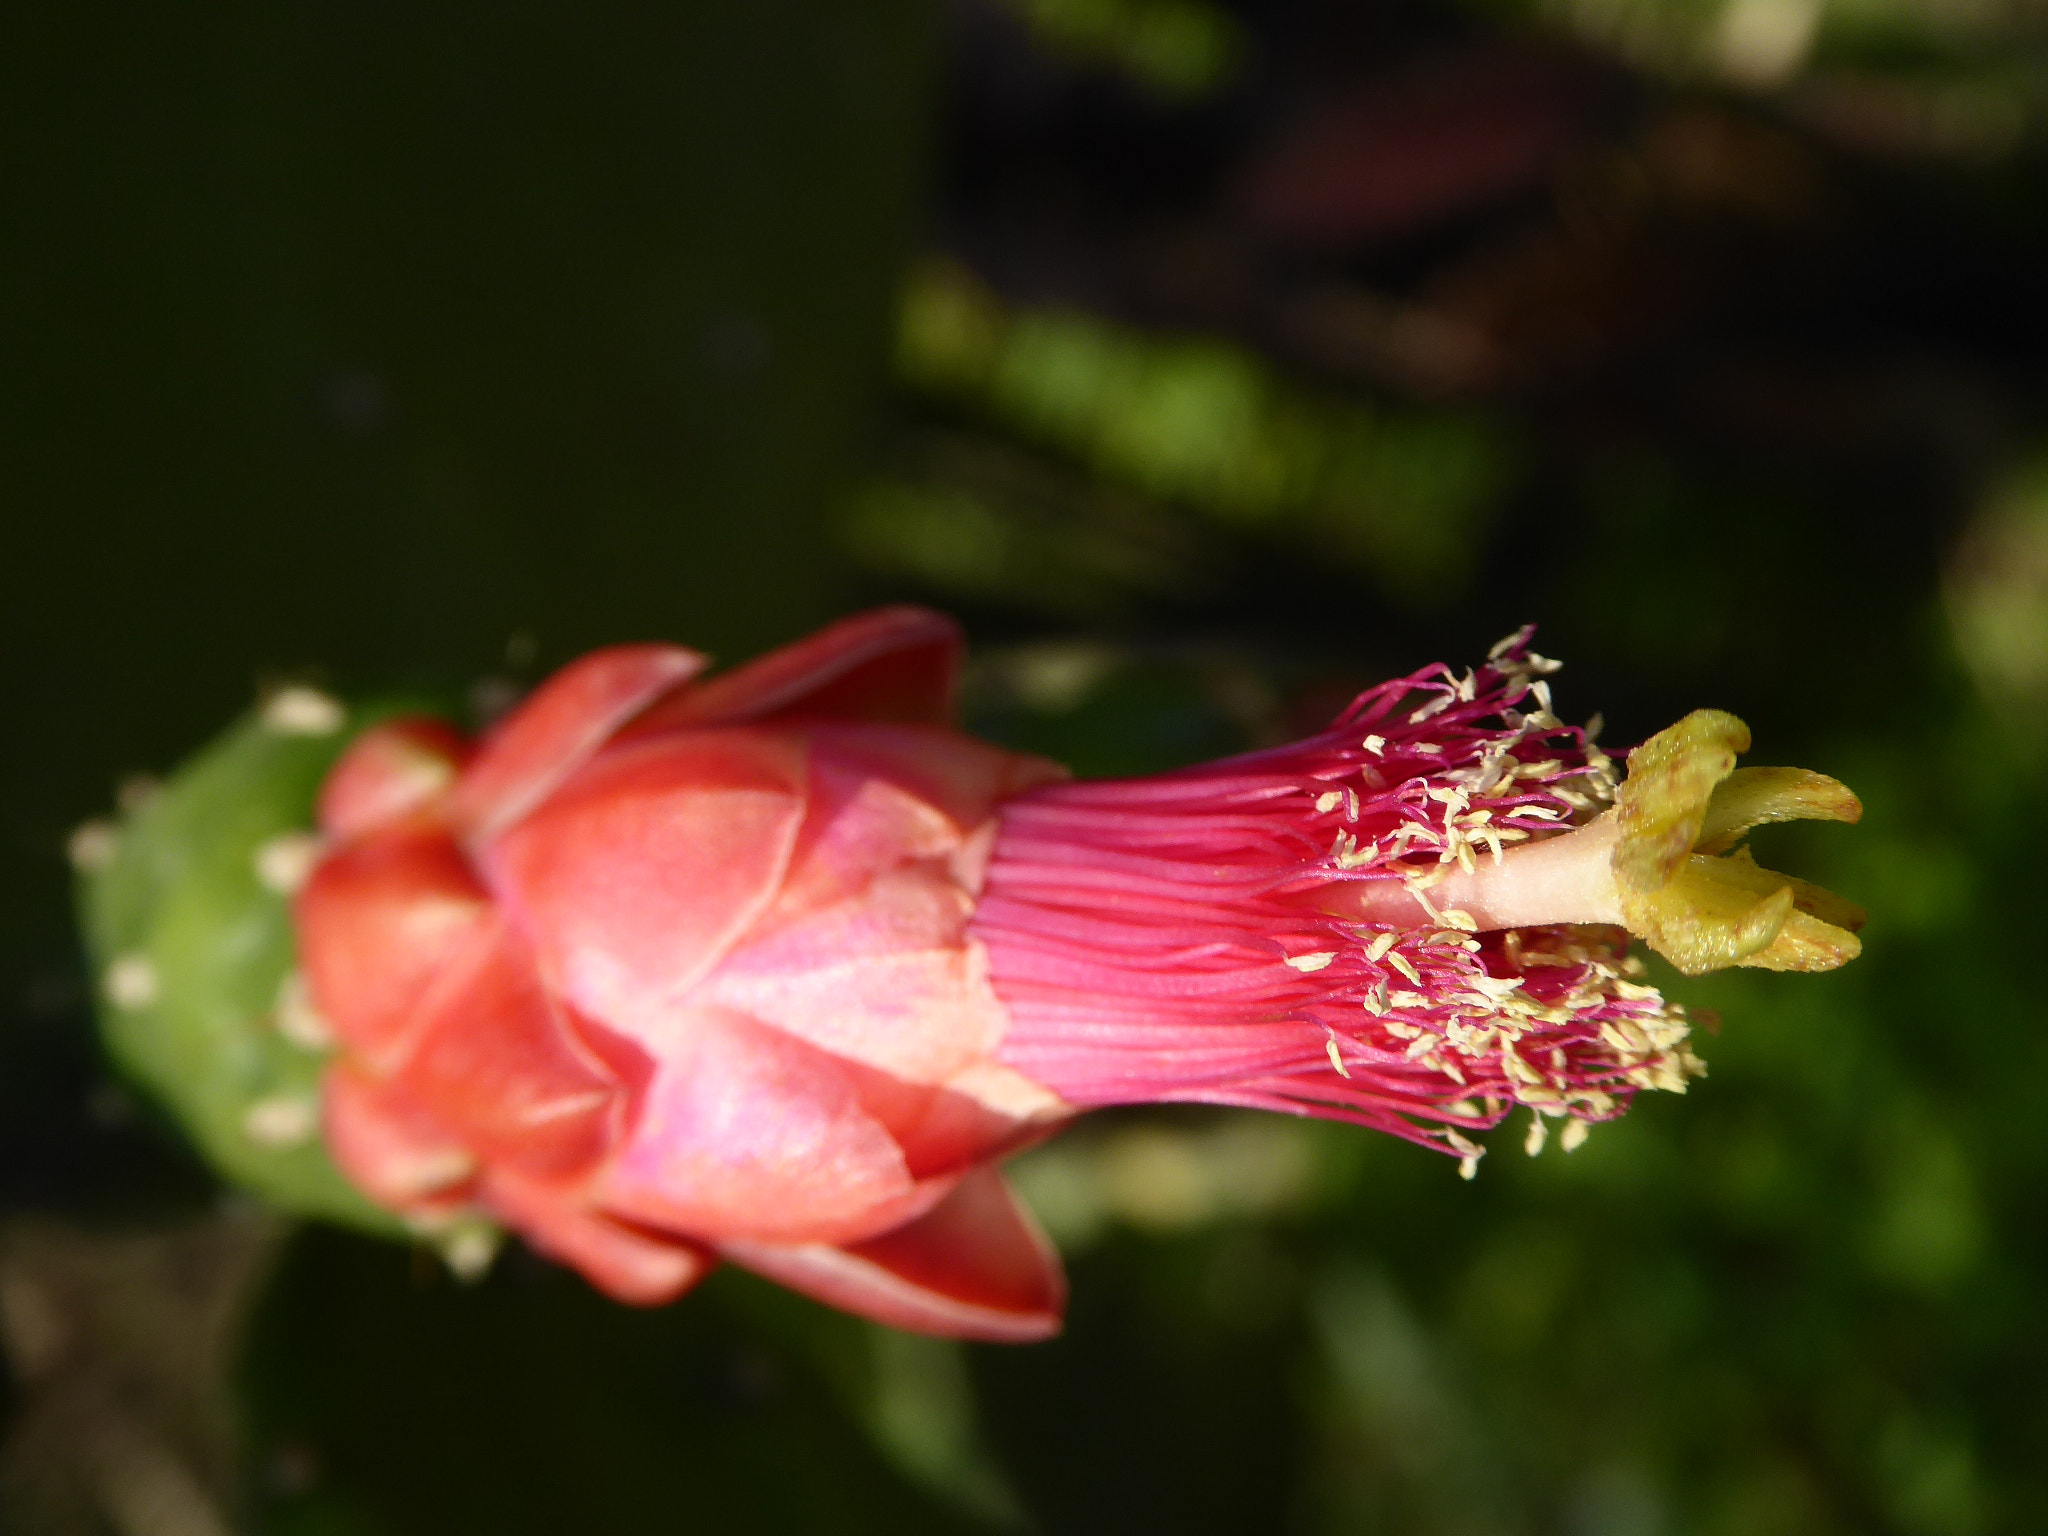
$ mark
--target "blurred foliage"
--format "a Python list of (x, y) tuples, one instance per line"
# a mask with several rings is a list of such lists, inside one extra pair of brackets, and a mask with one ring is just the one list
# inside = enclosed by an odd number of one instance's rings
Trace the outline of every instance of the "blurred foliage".
[(1243, 40), (1231, 12), (1203, 0), (1006, 0), (1029, 25), (1035, 38), (1051, 49), (1120, 69), (1167, 97), (1195, 96), (1220, 83), (1238, 62)]
[(1687, 80), (1717, 80), (1752, 91), (1794, 88), (1795, 100), (1825, 116), (1831, 109), (1846, 122), (1861, 112), (1873, 130), (1888, 116), (1897, 140), (1934, 153), (1994, 154), (2010, 149), (2026, 133), (2037, 130), (2047, 84), (2038, 52), (2048, 41), (2048, 14), (2028, 0), (1987, 4), (1972, 0), (1508, 0), (1505, 6), (1489, 0), (1486, 9), (1509, 9), (1540, 18), (1601, 49), (1657, 72)]
[(240, 1406), (230, 1385), (252, 1304), (270, 1275), (284, 1222), (245, 1205), (201, 1217), (106, 1232), (82, 1232), (56, 1220), (13, 1217), (0, 1232), (0, 1323), (13, 1398), (6, 1444), (0, 1451), (0, 1527), (32, 1534), (115, 1530), (227, 1536), (247, 1513)]
[[(266, 1531), (364, 1536), (437, 1531), (641, 1531), (704, 1528), (740, 1532), (852, 1530), (947, 1533), (976, 1529), (877, 1452), (868, 1427), (890, 1410), (848, 1393), (886, 1393), (894, 1378), (877, 1366), (860, 1325), (727, 1275), (713, 1280), (686, 1304), (649, 1313), (617, 1307), (569, 1275), (517, 1253), (480, 1285), (460, 1286), (398, 1249), (315, 1229), (295, 1243), (255, 1320), (245, 1384)], [(956, 1406), (927, 1393), (924, 1403), (937, 1413)]]
[[(1509, 0), (1393, 6), (973, 0), (952, 12), (940, 111), (920, 91), (939, 30), (918, 8), (647, 6), (580, 21), (525, 7), (424, 18), (320, 5), (258, 16), (216, 8), (111, 30), (86, 11), (0, 22), (14, 156), (0, 173), (25, 234), (0, 250), (0, 428), (23, 525), (7, 564), (6, 1031), (0, 1067), (0, 1310), (12, 1414), (0, 1485), (22, 1530), (146, 1532), (164, 1508), (306, 1536), (473, 1530), (1401, 1532), (1401, 1536), (1985, 1536), (2038, 1529), (2048, 1490), (2043, 1006), (2029, 960), (2046, 891), (2042, 454), (2048, 439), (2039, 9), (1944, 0)], [(1620, 745), (1708, 704), (1750, 720), (1761, 761), (1798, 761), (1849, 781), (1869, 808), (1857, 829), (1772, 828), (1760, 855), (1869, 906), (1865, 956), (1833, 977), (1659, 978), (1722, 1028), (1699, 1041), (1708, 1079), (1530, 1160), (1512, 1124), (1469, 1186), (1448, 1160), (1339, 1126), (1197, 1111), (1104, 1112), (1015, 1165), (1070, 1261), (1075, 1304), (1059, 1342), (1008, 1351), (890, 1335), (728, 1272), (673, 1309), (631, 1312), (515, 1247), (469, 1285), (432, 1254), (314, 1224), (288, 1238), (237, 1210), (83, 1047), (90, 978), (61, 938), (64, 839), (124, 772), (179, 760), (246, 701), (252, 677), (477, 693), (477, 712), (583, 644), (661, 634), (743, 655), (864, 596), (953, 606), (975, 626), (974, 728), (1097, 774), (1148, 772), (1320, 726), (1356, 688), (1539, 620), (1568, 718), (1603, 710)], [(247, 1069), (308, 1072), (267, 1030), (283, 955), (256, 853), (300, 820), (321, 742), (244, 728), (192, 781), (215, 789), (133, 812), (97, 913), (110, 952), (172, 963), (174, 912), (142, 900), (178, 817), (231, 827), (206, 887), (249, 918), (250, 968), (216, 972)], [(252, 1079), (222, 1087), (214, 1153), (270, 1170), (246, 1145)], [(903, 265), (919, 176), (927, 177), (927, 254)], [(270, 752), (286, 796), (239, 788)]]
[[(1318, 547), (1333, 560), (1370, 576), (1386, 595), (1405, 601), (1437, 601), (1462, 581), (1510, 455), (1503, 436), (1479, 420), (1443, 412), (1396, 412), (1306, 390), (1283, 379), (1252, 350), (1216, 338), (1154, 336), (1066, 307), (1011, 310), (971, 274), (953, 264), (933, 261), (914, 273), (902, 303), (898, 366), (906, 380), (942, 399), (954, 400), (1079, 464), (1107, 484), (1190, 509), (1228, 527), (1257, 529)], [(964, 587), (988, 586), (973, 573), (1025, 564), (1015, 547), (1029, 543), (1017, 494), (933, 464), (922, 483), (879, 487), (855, 507), (853, 538), (873, 565)], [(1125, 583), (1136, 586), (1173, 578), (1172, 563), (1149, 558), (1133, 539)], [(1110, 518), (1094, 517), (1094, 528), (1115, 529)]]
[(969, 435), (936, 433), (904, 440), (893, 455), (904, 464), (899, 473), (863, 486), (847, 500), (840, 533), (850, 555), (867, 571), (995, 605), (1016, 604), (1081, 623), (1130, 613), (1143, 601), (1191, 597), (1216, 587), (1217, 553), (1200, 536), (1154, 502), (1047, 460), (1023, 447)]
[(1950, 565), (1946, 587), (1949, 615), (1961, 653), (1988, 700), (1996, 702), (2017, 728), (2037, 733), (2048, 727), (2048, 463), (2020, 464), (2001, 484), (1995, 485), (1971, 521)]

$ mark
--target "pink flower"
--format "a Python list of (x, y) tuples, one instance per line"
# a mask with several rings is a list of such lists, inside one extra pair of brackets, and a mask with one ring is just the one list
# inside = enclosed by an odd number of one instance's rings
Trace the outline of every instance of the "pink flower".
[(624, 1300), (652, 1304), (680, 1294), (720, 1256), (853, 1312), (925, 1332), (1022, 1341), (1056, 1331), (1065, 1292), (1056, 1258), (995, 1167), (1089, 1105), (1167, 1099), (1250, 1105), (1362, 1121), (1476, 1160), (1468, 1131), (1497, 1124), (1517, 1103), (1566, 1124), (1566, 1146), (1644, 1087), (1680, 1088), (1694, 1071), (1682, 1012), (1637, 980), (1627, 929), (1694, 970), (1734, 963), (1817, 970), (1854, 954), (1853, 908), (1723, 852), (1755, 823), (1798, 815), (1854, 819), (1854, 797), (1816, 774), (1731, 769), (1748, 736), (1733, 718), (1701, 712), (1639, 749), (1626, 785), (1583, 733), (1555, 721), (1525, 633), (1463, 679), (1438, 667), (1375, 689), (1309, 742), (1152, 779), (1077, 785), (1052, 765), (971, 741), (949, 726), (960, 639), (940, 616), (901, 608), (856, 618), (709, 683), (694, 652), (649, 645), (599, 651), (554, 676), (475, 750), (434, 721), (400, 720), (365, 734), (332, 772), (319, 809), (329, 848), (296, 906), (307, 981), (339, 1044), (323, 1099), (329, 1148), (361, 1189), (426, 1230), (481, 1211)]

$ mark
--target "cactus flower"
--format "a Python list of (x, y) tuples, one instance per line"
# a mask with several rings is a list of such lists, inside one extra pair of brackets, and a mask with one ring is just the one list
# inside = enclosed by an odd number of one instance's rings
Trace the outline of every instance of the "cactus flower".
[(715, 680), (696, 653), (661, 645), (609, 648), (559, 672), (476, 746), (425, 718), (394, 719), (359, 736), (328, 777), (318, 805), (322, 851), (294, 904), (306, 989), (335, 1042), (321, 1097), (328, 1150), (358, 1189), (424, 1231), (486, 1213), (627, 1302), (678, 1296), (721, 1257), (863, 1316), (927, 1332), (1023, 1341), (1056, 1331), (1065, 1293), (1056, 1256), (1001, 1178), (999, 1161), (1091, 1105), (1168, 1100), (1250, 1105), (1358, 1121), (1476, 1161), (1475, 1133), (1528, 1106), (1534, 1139), (1560, 1120), (1567, 1147), (1643, 1088), (1680, 1088), (1694, 1071), (1683, 1012), (1639, 979), (1631, 932), (1691, 973), (1729, 964), (1820, 970), (1855, 954), (1853, 908), (1729, 852), (1752, 825), (1792, 817), (1855, 818), (1854, 796), (1818, 774), (1733, 768), (1748, 735), (1734, 717), (1702, 711), (1636, 750), (1626, 782), (1584, 732), (1558, 722), (1525, 631), (1461, 678), (1440, 667), (1375, 688), (1309, 741), (1149, 779), (1072, 783), (1057, 766), (970, 740), (950, 724), (960, 638), (939, 615), (899, 608), (856, 618)]

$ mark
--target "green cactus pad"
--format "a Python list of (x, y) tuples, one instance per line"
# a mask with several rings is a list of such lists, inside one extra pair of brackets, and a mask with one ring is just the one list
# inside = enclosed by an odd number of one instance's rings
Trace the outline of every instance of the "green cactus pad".
[(287, 897), (297, 863), (307, 860), (317, 787), (350, 738), (394, 707), (348, 708), (306, 689), (279, 693), (178, 769), (168, 782), (112, 825), (82, 832), (78, 896), (103, 1038), (117, 1066), (170, 1110), (221, 1176), (288, 1211), (396, 1236), (402, 1225), (351, 1187), (331, 1162), (318, 1134), (317, 1097), (323, 1054), (310, 1013), (294, 1002), (295, 950)]

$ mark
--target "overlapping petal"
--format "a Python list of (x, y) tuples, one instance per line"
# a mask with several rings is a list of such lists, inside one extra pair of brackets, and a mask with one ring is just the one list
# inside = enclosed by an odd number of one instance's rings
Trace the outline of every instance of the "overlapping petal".
[(710, 683), (695, 682), (703, 658), (671, 646), (616, 646), (556, 674), (474, 751), (435, 722), (397, 721), (360, 739), (330, 777), (322, 818), (332, 845), (297, 902), (308, 983), (342, 1047), (327, 1079), (326, 1124), (336, 1159), (364, 1191), (431, 1229), (472, 1210), (496, 1218), (623, 1301), (662, 1302), (689, 1287), (721, 1252), (853, 1311), (938, 1331), (988, 1337), (1039, 1337), (1058, 1324), (1058, 1262), (984, 1166), (1068, 1107), (992, 1059), (1006, 1022), (967, 924), (1001, 800), (1059, 770), (958, 736), (949, 726), (960, 644), (951, 621), (914, 609), (861, 616)]

